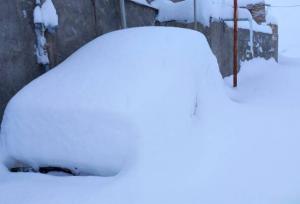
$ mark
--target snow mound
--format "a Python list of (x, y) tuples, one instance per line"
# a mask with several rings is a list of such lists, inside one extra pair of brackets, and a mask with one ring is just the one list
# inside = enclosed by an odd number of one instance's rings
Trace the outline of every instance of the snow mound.
[(146, 0), (131, 0), (131, 1), (136, 3), (142, 5), (149, 7), (150, 7), (154, 8), (150, 5), (152, 4), (148, 4), (150, 3)]
[(52, 1), (53, 0), (47, 0), (42, 4), (41, 8), (40, 6), (36, 6), (34, 10), (34, 23), (42, 23), (44, 24), (46, 28), (54, 28), (58, 26), (58, 16), (54, 5)]
[[(113, 176), (134, 163), (139, 155), (140, 141), (150, 136), (155, 142), (164, 139), (164, 129), (168, 128), (169, 132), (176, 127), (193, 122), (194, 118), (200, 118), (205, 112), (209, 112), (218, 102), (228, 100), (223, 90), (223, 84), (216, 60), (212, 53), (204, 36), (197, 32), (185, 29), (154, 27), (145, 27), (113, 32), (98, 38), (82, 48), (54, 69), (35, 80), (20, 91), (9, 103), (6, 109), (1, 130), (1, 141), (4, 145), (4, 149), (10, 160), (20, 161), (25, 164), (36, 168), (40, 166), (55, 166), (73, 169), (90, 174), (105, 176)], [(190, 131), (190, 126), (182, 131)]]
[(46, 0), (44, 4), (43, 2), (42, 9), (43, 17), (45, 26), (48, 27), (54, 27), (58, 26), (58, 16), (56, 10), (52, 1), (53, 0)]
[[(151, 3), (151, 5), (159, 9), (159, 14), (158, 12), (157, 20), (162, 22), (174, 20), (181, 21), (193, 22), (194, 20), (194, 1), (192, 0), (188, 0), (177, 2), (175, 3), (169, 0), (156, 0)], [(211, 13), (212, 7), (212, 2), (208, 1), (197, 1), (197, 19), (202, 23), (205, 25), (209, 25), (209, 20), (211, 16), (210, 11)]]

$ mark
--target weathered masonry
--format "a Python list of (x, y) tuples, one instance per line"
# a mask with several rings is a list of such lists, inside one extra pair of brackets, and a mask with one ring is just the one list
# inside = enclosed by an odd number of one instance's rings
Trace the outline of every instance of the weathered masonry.
[[(35, 5), (35, 0), (10, 0), (1, 2), (0, 9), (0, 84), (0, 121), (4, 110), (7, 103), (12, 96), (26, 84), (43, 73), (43, 69), (37, 64), (35, 54), (35, 38), (33, 18), (33, 12)], [(47, 33), (48, 49), (50, 61), (50, 67), (53, 67), (60, 63), (64, 60), (80, 47), (96, 37), (111, 31), (121, 29), (122, 25), (119, 0), (52, 0), (57, 10), (59, 18), (59, 25), (56, 32), (51, 34)], [(223, 76), (229, 76), (232, 72), (232, 52), (233, 32), (232, 28), (223, 21), (212, 21), (209, 27), (205, 27), (199, 23), (198, 30), (205, 34), (212, 49), (218, 60), (221, 72)], [(277, 26), (272, 24), (273, 34), (258, 32), (254, 32), (254, 49), (253, 56), (249, 51), (249, 30), (241, 28), (239, 32), (239, 56), (241, 60), (246, 60), (255, 57), (273, 58), (277, 59), (278, 41)], [(157, 25), (164, 26), (173, 26), (193, 29), (193, 24), (173, 21), (169, 22), (157, 22), (156, 17), (158, 10), (146, 5), (127, 0), (126, 3), (126, 9), (127, 23), (128, 27)], [(249, 9), (257, 23), (265, 23), (264, 11), (264, 6), (249, 5)]]
[[(239, 32), (238, 37), (239, 37), (238, 50), (239, 62), (252, 59), (253, 58), (259, 57), (267, 59), (273, 58), (278, 62), (278, 25), (267, 22), (266, 15), (266, 6), (263, 0), (261, 2), (244, 6), (239, 8), (247, 9), (251, 14), (255, 24), (259, 27), (264, 29), (253, 29), (253, 37), (249, 28), (249, 22), (239, 22), (247, 27), (240, 26), (238, 32)], [(225, 77), (233, 74), (233, 29), (229, 22), (225, 19), (211, 19), (209, 26), (205, 26), (198, 22), (197, 30), (203, 33), (206, 37), (211, 48), (217, 59), (222, 76)], [(171, 26), (194, 29), (194, 23), (188, 23), (172, 20), (174, 21), (161, 22), (157, 22), (157, 25)], [(252, 36), (253, 46), (250, 42)], [(265, 32), (264, 30), (268, 30), (270, 32)]]
[[(35, 5), (35, 0), (2, 0), (0, 6), (0, 78), (0, 121), (1, 121), (4, 109), (10, 98), (25, 85), (43, 73), (43, 69), (36, 63), (35, 48), (35, 38), (33, 16), (33, 12)], [(119, 0), (52, 0), (56, 8), (59, 18), (59, 25), (57, 31), (52, 34), (46, 34), (51, 67), (55, 66), (61, 62), (82, 46), (98, 36), (111, 31), (121, 29), (121, 25)], [(127, 1), (126, 4), (128, 27), (155, 25), (155, 18), (157, 10), (137, 4), (131, 1)]]

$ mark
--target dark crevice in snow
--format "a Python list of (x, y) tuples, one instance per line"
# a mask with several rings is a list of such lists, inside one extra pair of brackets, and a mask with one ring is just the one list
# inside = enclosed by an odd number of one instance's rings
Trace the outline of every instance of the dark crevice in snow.
[(41, 167), (37, 170), (31, 167), (12, 167), (14, 168), (10, 168), (10, 172), (16, 173), (20, 172), (27, 173), (29, 172), (36, 173), (48, 174), (53, 172), (57, 172), (66, 174), (74, 176), (78, 176), (79, 174), (76, 172), (66, 168), (58, 167)]

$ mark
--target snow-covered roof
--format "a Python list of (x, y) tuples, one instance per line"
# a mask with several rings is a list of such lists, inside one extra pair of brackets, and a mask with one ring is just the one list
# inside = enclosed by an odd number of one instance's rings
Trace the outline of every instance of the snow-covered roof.
[(152, 5), (146, 0), (129, 0), (131, 1), (138, 4), (149, 7), (154, 9), (158, 9), (156, 7)]
[[(240, 7), (241, 6), (246, 6), (252, 4), (263, 3), (266, 1), (262, 0), (239, 0), (238, 2)], [(231, 0), (230, 0), (231, 2), (233, 1)]]

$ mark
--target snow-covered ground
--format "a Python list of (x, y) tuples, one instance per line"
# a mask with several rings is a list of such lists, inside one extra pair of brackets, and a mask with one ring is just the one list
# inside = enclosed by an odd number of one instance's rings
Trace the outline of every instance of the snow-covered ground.
[[(139, 140), (152, 137), (157, 139), (166, 137), (170, 132), (164, 131), (190, 131), (185, 125), (190, 125), (190, 120), (196, 118), (198, 112), (204, 118), (202, 109), (212, 110), (214, 101), (229, 101), (222, 90), (222, 79), (219, 73), (216, 59), (211, 51), (204, 35), (197, 32), (184, 29), (150, 27), (116, 32), (100, 37), (82, 48), (66, 61), (48, 73), (35, 80), (22, 90), (9, 102), (3, 119), (1, 136), (4, 148), (9, 157), (34, 167), (43, 166), (62, 166), (95, 175), (108, 176), (114, 175), (123, 169), (125, 165), (130, 162), (141, 145)], [(169, 122), (169, 130), (159, 126), (167, 126)], [(211, 92), (205, 86), (212, 88), (215, 92)], [(173, 124), (177, 129), (172, 128)]]
[[(86, 137), (80, 140), (72, 138), (72, 134), (77, 135), (78, 127), (66, 127), (66, 131), (59, 129), (71, 142), (80, 141), (84, 148), (73, 148), (55, 135), (47, 140), (39, 128), (44, 126), (53, 119), (58, 125), (66, 116), (69, 121), (76, 121), (78, 114), (71, 111), (72, 107), (79, 106), (82, 112), (89, 107), (79, 104), (86, 101), (96, 104), (90, 99), (104, 92), (109, 96), (107, 90), (123, 88), (126, 83), (131, 88), (140, 84), (141, 90), (135, 87), (130, 94), (130, 100), (121, 97), (127, 93), (116, 93), (117, 100), (111, 100), (113, 105), (98, 102), (110, 110), (122, 110), (121, 120), (114, 121), (114, 117), (100, 115), (100, 119), (111, 119), (113, 125), (126, 123), (140, 128), (134, 130), (138, 139), (134, 141), (134, 162), (122, 169), (118, 175), (111, 177), (100, 177), (92, 176), (78, 177), (45, 175), (34, 173), (9, 173), (4, 165), (0, 164), (0, 204), (96, 204), (100, 203), (111, 204), (151, 204), (156, 203), (221, 204), (296, 204), (300, 203), (300, 147), (300, 128), (299, 124), (300, 108), (300, 62), (298, 50), (300, 42), (297, 38), (300, 33), (297, 24), (300, 7), (290, 8), (273, 8), (272, 13), (278, 20), (280, 28), (280, 55), (279, 64), (272, 60), (257, 59), (243, 64), (239, 77), (239, 88), (231, 89), (231, 78), (226, 78), (223, 82), (216, 70), (202, 74), (209, 79), (195, 98), (191, 92), (186, 92), (177, 86), (176, 80), (167, 80), (167, 84), (162, 83), (166, 79), (181, 79), (174, 76), (168, 76), (167, 72), (156, 82), (155, 69), (151, 73), (132, 73), (132, 80), (136, 74), (141, 77), (150, 76), (146, 81), (140, 80), (126, 81), (125, 69), (118, 77), (112, 78), (112, 73), (100, 76), (88, 74), (93, 80), (82, 83), (81, 77), (85, 77), (84, 72), (68, 75), (62, 71), (62, 67), (71, 65), (70, 61), (66, 61), (57, 71), (50, 72), (48, 77), (44, 77), (43, 88), (47, 88), (53, 96), (50, 108), (57, 110), (56, 105), (61, 104), (64, 100), (53, 100), (58, 96), (68, 98), (73, 94), (73, 98), (80, 101), (68, 101), (64, 109), (70, 110), (70, 114), (54, 114), (42, 116), (47, 120), (36, 125), (27, 120), (43, 115), (23, 115), (7, 133), (21, 133), (11, 136), (17, 140), (9, 142), (10, 146), (4, 148), (5, 152), (22, 159), (32, 157), (30, 149), (37, 152), (37, 156), (26, 162), (36, 166), (50, 158), (53, 163), (58, 162), (53, 155), (47, 155), (40, 146), (26, 146), (31, 144), (30, 137), (38, 138), (35, 142), (40, 145), (48, 143), (58, 147), (57, 159), (67, 163), (71, 160), (76, 160), (76, 165), (104, 161), (110, 167), (111, 163), (103, 158), (89, 157), (92, 153), (97, 151), (97, 146), (92, 146), (89, 150), (85, 138), (94, 139), (97, 135)], [(123, 44), (134, 49), (127, 53), (130, 59), (139, 60), (137, 64), (131, 64), (136, 68), (145, 66), (151, 68), (148, 63), (156, 61), (155, 67), (167, 67), (175, 64), (179, 73), (188, 78), (177, 84), (187, 88), (193, 84), (188, 81), (194, 79), (180, 69), (188, 64), (190, 69), (200, 62), (216, 69), (214, 60), (203, 46), (203, 38), (199, 35), (178, 31), (176, 36), (170, 37), (170, 33), (158, 34), (155, 38), (145, 40), (146, 35), (125, 38), (130, 45)], [(100, 79), (111, 86), (94, 89), (85, 101), (81, 94), (86, 93), (86, 89), (63, 96), (63, 90), (82, 85), (88, 87), (92, 84), (98, 84)], [(122, 64), (128, 66), (128, 62), (112, 56), (105, 47), (103, 57), (95, 60), (105, 64), (113, 57), (111, 65)], [(32, 104), (31, 109), (22, 109), (24, 114), (47, 107), (44, 92), (40, 89), (41, 98)], [(77, 53), (72, 58), (79, 58), (72, 63), (81, 63), (90, 61), (88, 54), (83, 56)], [(192, 50), (207, 53), (206, 58), (198, 59), (187, 46), (193, 46)], [(117, 41), (124, 42), (123, 37), (106, 44), (112, 49), (117, 49), (119, 54), (126, 54), (115, 47)], [(50, 81), (58, 76), (62, 79), (58, 88), (49, 87)], [(298, 2), (298, 0), (269, 0), (278, 5)], [(19, 105), (23, 102), (30, 103), (30, 91), (24, 92)], [(139, 106), (134, 113), (130, 110), (123, 109), (129, 104), (133, 108), (135, 99), (139, 102)], [(64, 82), (65, 77), (76, 80), (77, 84)], [(183, 95), (188, 98), (176, 101), (177, 95)], [(83, 155), (70, 155), (73, 151), (81, 151)], [(109, 147), (101, 146), (100, 152), (106, 151)], [(94, 164), (93, 169), (104, 168), (98, 164)], [(123, 79), (119, 85), (113, 86), (119, 79)], [(194, 37), (202, 40), (194, 44)], [(145, 64), (138, 64), (146, 59), (150, 60)], [(146, 46), (149, 50), (147, 54), (143, 55)], [(131, 43), (136, 38), (138, 46)], [(85, 116), (92, 116), (91, 112), (86, 112)], [(7, 160), (1, 158), (4, 154), (0, 153), (0, 161)], [(164, 85), (160, 91), (158, 84)], [(85, 71), (93, 69), (87, 66)], [(198, 103), (192, 103), (196, 97)], [(63, 155), (64, 149), (69, 155)], [(147, 92), (143, 93), (142, 89), (146, 88)], [(175, 61), (168, 60), (171, 56)], [(126, 128), (121, 130), (128, 133)], [(144, 97), (138, 99), (139, 94)], [(117, 138), (118, 134), (111, 134)], [(168, 48), (170, 41), (172, 46)]]
[(279, 49), (282, 54), (287, 56), (300, 57), (299, 46), (300, 48), (300, 42), (299, 38), (300, 34), (299, 17), (300, 9), (300, 0), (267, 0), (267, 2), (279, 7), (268, 8), (269, 12), (277, 19), (279, 26)]
[[(222, 84), (215, 62), (208, 52), (205, 58), (197, 58), (185, 48), (206, 53), (207, 43), (203, 43), (203, 36), (192, 31), (183, 31), (175, 29), (157, 29), (152, 42), (146, 32), (152, 33), (152, 37), (155, 32), (149, 28), (132, 35), (107, 35), (116, 37), (110, 41), (107, 36), (105, 46), (116, 48), (114, 43), (125, 36), (133, 52), (129, 54), (127, 60), (131, 61), (135, 58), (140, 63), (146, 60), (139, 50), (143, 44), (143, 51), (148, 50), (147, 57), (151, 58), (152, 49), (159, 47), (161, 52), (154, 58), (158, 61), (155, 66), (166, 68), (162, 78), (154, 79), (159, 76), (137, 72), (138, 76), (152, 76), (145, 81), (135, 80), (130, 83), (123, 80), (121, 88), (126, 84), (150, 85), (144, 95), (135, 86), (132, 96), (142, 95), (142, 99), (138, 100), (141, 106), (135, 114), (140, 117), (140, 121), (132, 120), (139, 127), (138, 158), (130, 167), (113, 177), (78, 177), (56, 176), (27, 173), (9, 173), (0, 165), (0, 203), (9, 204), (54, 204), (96, 204), (100, 203), (113, 204), (193, 203), (220, 204), (259, 204), (300, 203), (300, 161), (299, 136), (300, 94), (299, 90), (300, 60), (284, 57), (278, 65), (272, 60), (268, 61), (257, 59), (243, 64), (239, 79), (239, 89), (233, 90), (230, 86), (231, 79), (227, 78)], [(189, 75), (184, 75), (189, 80), (178, 81), (179, 88), (173, 80), (163, 86), (159, 93), (167, 94), (162, 101), (151, 97), (159, 97), (157, 84), (161, 84), (167, 79), (177, 79), (176, 74), (169, 78), (167, 73), (189, 73), (181, 70), (194, 70), (181, 65), (182, 60), (193, 67), (195, 62), (206, 61), (207, 67), (201, 67), (199, 78), (202, 89), (199, 93), (196, 113), (188, 105), (193, 92), (184, 93), (180, 86), (187, 88), (191, 85)], [(72, 58), (52, 72), (38, 80), (17, 97), (29, 103), (25, 96), (30, 96), (29, 90), (39, 90), (33, 86), (40, 83), (47, 93), (56, 94), (64, 98), (60, 89), (51, 90), (47, 83), (59, 76), (67, 77), (64, 73), (72, 63)], [(30, 131), (35, 134), (40, 132), (28, 121), (29, 129), (20, 124), (39, 115), (28, 116), (24, 115), (15, 121), (10, 121), (17, 130)], [(21, 146), (28, 144), (17, 135), (9, 135), (18, 139), (15, 147), (13, 141), (8, 142), (17, 150), (13, 156), (18, 155), (18, 151), (26, 154), (18, 156), (30, 157), (29, 150)], [(90, 58), (80, 54), (88, 53), (86, 49), (94, 49), (96, 45), (92, 43), (72, 57), (75, 64), (88, 62)], [(124, 110), (123, 98), (119, 98), (122, 103), (111, 101), (115, 106), (102, 105), (113, 110), (123, 110), (128, 117), (132, 112)], [(45, 106), (46, 98), (42, 94), (40, 103), (32, 103), (40, 112), (44, 106), (53, 110), (55, 106)], [(107, 74), (93, 77), (91, 81), (84, 84), (97, 83), (96, 77), (109, 83), (105, 78), (111, 75)], [(155, 73), (156, 68), (151, 69), (148, 64), (154, 61), (148, 60), (147, 64), (136, 64), (135, 68), (145, 66)], [(59, 87), (63, 90), (72, 86), (62, 80)], [(109, 63), (128, 65), (127, 62), (120, 59)], [(182, 59), (166, 60), (171, 56), (177, 56), (180, 52)], [(104, 64), (108, 63), (112, 56), (108, 53), (101, 60), (107, 59)], [(40, 162), (44, 153), (31, 158)], [(54, 134), (48, 142), (53, 145), (57, 139)], [(179, 94), (188, 98), (177, 100), (173, 98)], [(30, 135), (19, 132), (27, 139), (38, 136)], [(167, 65), (178, 64), (175, 72)], [(26, 110), (17, 105), (24, 114), (35, 109)], [(76, 74), (69, 72), (69, 79), (76, 78)], [(71, 108), (79, 102), (68, 101)], [(56, 113), (49, 116), (44, 115), (44, 119), (48, 122), (47, 117), (51, 119)], [(172, 41), (171, 52), (166, 44)], [(117, 81), (123, 78), (120, 74), (112, 83)], [(52, 99), (55, 104), (62, 104), (62, 100), (56, 101)], [(33, 150), (43, 151), (37, 145)], [(74, 96), (80, 96), (80, 92), (73, 92)], [(99, 87), (100, 93), (106, 89)], [(87, 107), (79, 106), (82, 111)], [(88, 162), (97, 161), (87, 158)], [(104, 47), (100, 53), (108, 50)], [(38, 141), (47, 143), (47, 139)], [(73, 71), (80, 71), (80, 66)], [(130, 99), (127, 104), (134, 104)], [(94, 68), (85, 67), (87, 71)], [(22, 105), (15, 100), (14, 104)], [(67, 155), (67, 159), (75, 157)], [(199, 43), (193, 42), (199, 38)], [(143, 107), (146, 103), (151, 106)], [(42, 139), (46, 135), (39, 135)], [(117, 49), (120, 55), (122, 50)], [(83, 72), (78, 72), (84, 77)], [(113, 68), (110, 72), (115, 73)], [(67, 120), (73, 121), (72, 117)]]

